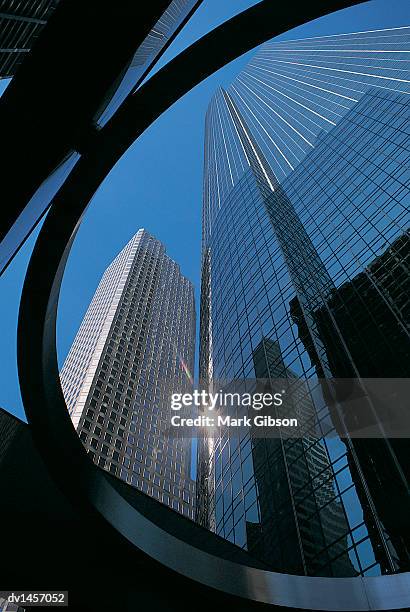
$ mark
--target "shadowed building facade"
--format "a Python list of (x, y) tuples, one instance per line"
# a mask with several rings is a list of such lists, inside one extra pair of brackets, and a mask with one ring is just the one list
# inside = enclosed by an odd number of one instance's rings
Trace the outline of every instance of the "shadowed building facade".
[(14, 75), (18, 67), (30, 50), (59, 3), (59, 0), (27, 0), (17, 3), (12, 0), (6, 0), (1, 3), (0, 22), (0, 78), (10, 78)]
[[(252, 460), (258, 494), (259, 516), (255, 513), (256, 523), (246, 520), (247, 549), (257, 557), (276, 567), (286, 568), (290, 573), (319, 573), (322, 566), (323, 551), (329, 542), (337, 543), (338, 549), (333, 562), (333, 570), (336, 575), (354, 576), (358, 575), (347, 553), (348, 545), (347, 538), (348, 526), (342, 505), (336, 495), (336, 485), (324, 443), (317, 443), (317, 436), (307, 432), (315, 426), (315, 409), (307, 387), (292, 370), (286, 367), (281, 355), (279, 343), (264, 337), (255, 350), (253, 358), (256, 379), (266, 381), (266, 391), (273, 393), (279, 391), (278, 383), (285, 378), (296, 383), (293, 389), (291, 401), (287, 400), (285, 409), (276, 409), (284, 417), (296, 417), (306, 433), (303, 438), (287, 437), (285, 433), (278, 438), (262, 438), (252, 433)], [(315, 495), (308, 494), (312, 482), (317, 483)], [(315, 511), (316, 505), (323, 508), (320, 518)], [(303, 556), (298, 543), (299, 537), (304, 543)], [(295, 508), (295, 514), (289, 511), (293, 504)]]
[[(334, 377), (340, 379), (353, 377), (352, 360), (362, 378), (410, 378), (410, 344), (403, 324), (410, 320), (409, 302), (410, 294), (410, 237), (407, 232), (400, 236), (362, 272), (333, 291), (326, 303), (312, 313), (325, 348)], [(396, 438), (386, 440), (354, 438), (352, 443), (359, 460), (375, 505), (398, 554), (398, 561), (401, 571), (408, 571), (410, 567), (410, 536), (408, 518), (410, 511), (410, 501), (407, 496), (407, 487), (410, 480), (409, 464), (410, 444), (408, 439)], [(311, 339), (300, 305), (296, 297), (289, 303), (292, 317), (298, 326), (299, 336), (307, 350), (319, 376), (323, 376), (322, 365)], [(342, 416), (345, 423), (353, 422), (357, 415), (344, 411)], [(350, 454), (349, 463), (356, 482), (361, 481)], [(392, 405), (397, 405), (394, 384), (388, 397)], [(402, 316), (396, 317), (391, 305), (395, 306)], [(386, 299), (386, 295), (391, 297), (391, 303)]]

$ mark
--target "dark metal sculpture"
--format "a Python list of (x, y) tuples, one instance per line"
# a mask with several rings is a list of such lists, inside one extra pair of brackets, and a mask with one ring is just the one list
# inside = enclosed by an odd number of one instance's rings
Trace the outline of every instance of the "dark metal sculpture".
[(329, 12), (358, 3), (353, 1), (312, 0), (299, 7), (297, 16), (288, 6), (269, 0), (264, 0), (216, 29), (191, 46), (163, 68), (135, 93), (130, 95), (105, 127), (92, 135), (84, 147), (82, 156), (65, 183), (55, 197), (34, 249), (26, 276), (20, 308), (18, 336), (18, 356), (20, 383), (26, 413), (37, 444), (52, 475), (69, 498), (87, 512), (96, 513), (107, 522), (107, 529), (113, 528), (131, 544), (171, 569), (213, 588), (245, 598), (266, 603), (319, 610), (376, 610), (405, 607), (410, 577), (406, 574), (376, 578), (314, 578), (268, 572), (252, 567), (245, 567), (228, 560), (215, 557), (176, 537), (138, 513), (114, 488), (88, 457), (72, 425), (60, 385), (56, 349), (56, 319), (60, 286), (66, 261), (81, 217), (95, 191), (125, 151), (152, 122), (174, 102), (202, 80), (236, 57), (283, 31)]

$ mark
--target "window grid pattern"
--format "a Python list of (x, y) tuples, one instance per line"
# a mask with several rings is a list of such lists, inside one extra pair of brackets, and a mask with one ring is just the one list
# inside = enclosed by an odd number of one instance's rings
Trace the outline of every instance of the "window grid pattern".
[(13, 0), (2, 0), (0, 7), (0, 78), (9, 78), (14, 76), (19, 65), (30, 51), (35, 41), (41, 33), (44, 27), (59, 3), (59, 0), (20, 0), (18, 3)]
[[(410, 26), (397, 28), (285, 41), (271, 41), (263, 45), (233, 82), (228, 91), (252, 132), (276, 179), (280, 182), (294, 170), (307, 153), (313, 149), (320, 134), (331, 130), (361, 98), (371, 88), (380, 91), (395, 91), (406, 96), (410, 95)], [(209, 107), (206, 122), (204, 208), (207, 212), (203, 220), (205, 229), (219, 209), (222, 201), (250, 165), (236, 132), (228, 107), (224, 104), (222, 92), (218, 90)]]
[(186, 516), (194, 518), (195, 484), (190, 475), (190, 443), (186, 440), (167, 436), (165, 431), (168, 426), (171, 390), (183, 393), (193, 386), (186, 373), (193, 370), (195, 335), (195, 309), (192, 283), (180, 274), (179, 266), (165, 254), (165, 247), (145, 230), (139, 230), (106, 271), (87, 312), (62, 370), (61, 376), (63, 389), (70, 406), (72, 420), (84, 445), (96, 464)]
[[(314, 147), (280, 185), (256, 137), (230, 94), (219, 91), (219, 105), (226, 104), (225, 115), (237, 124), (228, 132), (240, 139), (249, 167), (224, 196), (209, 193), (219, 185), (215, 176), (205, 178), (209, 191), (204, 193), (203, 270), (201, 301), (200, 372), (204, 381), (281, 376), (309, 381), (309, 390), (300, 406), (305, 413), (314, 410), (318, 422), (330, 413), (313, 392), (319, 377), (337, 371), (332, 351), (341, 334), (349, 352), (341, 360), (351, 368), (346, 376), (387, 376), (380, 362), (388, 346), (389, 355), (402, 348), (389, 371), (390, 376), (410, 376), (405, 366), (410, 355), (408, 295), (409, 291), (408, 240), (409, 220), (409, 97), (371, 87), (335, 127), (318, 135)], [(409, 549), (392, 516), (373, 483), (380, 477), (386, 490), (399, 497), (404, 508), (409, 504), (387, 450), (333, 438), (293, 440), (253, 440), (251, 434), (238, 441), (222, 430), (219, 438), (199, 440), (198, 520), (229, 540), (261, 557), (279, 571), (316, 575), (374, 575), (409, 569)], [(212, 172), (227, 171), (226, 144), (211, 125), (217, 120), (208, 115), (206, 148), (213, 153)], [(381, 335), (384, 343), (373, 351), (371, 363), (366, 352), (375, 333)], [(357, 334), (350, 331), (363, 317), (369, 323)], [(332, 330), (330, 338), (325, 333), (323, 318)], [(383, 337), (383, 324), (395, 334)], [(220, 198), (217, 212), (209, 203)], [(209, 112), (216, 113), (215, 98)], [(403, 448), (394, 448), (397, 458)], [(366, 459), (370, 452), (374, 466)]]

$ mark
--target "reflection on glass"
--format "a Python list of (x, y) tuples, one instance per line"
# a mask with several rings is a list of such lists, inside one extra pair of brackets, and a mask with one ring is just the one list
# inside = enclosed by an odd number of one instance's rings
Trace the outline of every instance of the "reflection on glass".
[[(323, 402), (327, 392), (312, 393), (319, 380), (340, 377), (407, 377), (410, 353), (409, 314), (409, 116), (409, 84), (405, 76), (409, 38), (406, 29), (266, 44), (227, 90), (219, 90), (210, 103), (206, 118), (200, 347), (200, 378), (211, 386), (213, 380), (280, 376), (308, 381), (309, 394), (297, 404), (307, 421), (317, 413), (332, 413)], [(220, 436), (198, 440), (197, 521), (247, 550), (279, 571), (320, 576), (374, 575), (410, 570), (408, 473), (409, 440), (316, 438), (263, 440), (248, 435), (236, 440), (221, 428)]]

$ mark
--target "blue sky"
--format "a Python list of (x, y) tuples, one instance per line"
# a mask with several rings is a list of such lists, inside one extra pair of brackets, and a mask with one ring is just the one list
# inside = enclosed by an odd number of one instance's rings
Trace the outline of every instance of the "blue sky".
[[(203, 119), (209, 101), (218, 84), (228, 85), (254, 53), (252, 51), (215, 74), (184, 97), (163, 116), (132, 146), (115, 167), (94, 197), (79, 231), (68, 262), (59, 306), (58, 339), (59, 358), (62, 363), (102, 274), (109, 263), (138, 229), (144, 227), (165, 243), (169, 255), (179, 263), (183, 272), (195, 285), (198, 305), (200, 270), (200, 251), (203, 148)], [(16, 332), (18, 307), (24, 275), (37, 231), (24, 246), (7, 271), (0, 279), (0, 332), (2, 340), (2, 363), (0, 383), (0, 406), (24, 419), (24, 412), (19, 394), (16, 361)], [(375, 0), (311, 22), (282, 35), (280, 39), (305, 37), (401, 26), (410, 24), (409, 0)], [(189, 44), (218, 24), (256, 2), (247, 0), (205, 0), (192, 20), (162, 58), (160, 66)], [(6, 86), (6, 82), (0, 82), (0, 95)]]

